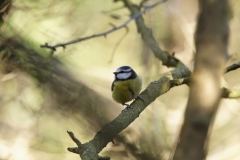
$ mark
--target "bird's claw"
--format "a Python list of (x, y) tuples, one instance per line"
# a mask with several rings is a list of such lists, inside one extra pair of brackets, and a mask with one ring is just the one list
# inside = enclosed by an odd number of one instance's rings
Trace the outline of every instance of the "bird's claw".
[(133, 107), (132, 106), (128, 104), (123, 104), (127, 106), (126, 109), (133, 109)]

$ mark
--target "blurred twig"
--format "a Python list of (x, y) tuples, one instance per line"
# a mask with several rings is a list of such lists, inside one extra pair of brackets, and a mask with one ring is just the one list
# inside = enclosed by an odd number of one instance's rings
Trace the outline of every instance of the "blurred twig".
[(236, 62), (238, 63), (235, 63), (229, 66), (225, 69), (225, 73), (228, 73), (229, 72), (237, 69), (240, 68), (240, 62)]
[(0, 3), (0, 26), (3, 24), (4, 20), (4, 16), (6, 16), (11, 8), (12, 4), (12, 0), (1, 0)]
[(222, 88), (222, 97), (225, 98), (240, 98), (240, 89), (233, 89), (231, 90), (227, 88)]
[(109, 61), (109, 63), (111, 63), (113, 59), (114, 55), (116, 51), (116, 50), (122, 41), (127, 35), (129, 31), (128, 27), (126, 25), (125, 29), (126, 27), (126, 32), (123, 34), (115, 45), (112, 52), (111, 57)]
[(56, 44), (57, 45), (52, 45), (52, 46), (47, 43), (43, 44), (45, 45), (40, 45), (41, 48), (47, 48), (53, 50), (51, 51), (56, 51), (56, 48), (61, 47), (66, 48), (66, 46), (71, 44), (78, 43), (78, 42), (93, 38), (104, 36), (105, 37), (109, 34), (115, 31), (125, 27), (132, 21), (138, 18), (143, 14), (149, 10), (153, 8), (161, 3), (165, 2), (167, 0), (160, 0), (153, 4), (148, 6), (144, 7), (144, 10), (142, 11), (140, 11), (131, 17), (126, 22), (121, 25), (115, 27), (107, 31), (100, 33), (91, 35), (91, 36), (84, 37), (78, 38), (74, 40), (68, 42)]
[(104, 14), (108, 14), (118, 10), (120, 10), (124, 8), (125, 7), (121, 6), (110, 10), (105, 11), (105, 10), (101, 12)]

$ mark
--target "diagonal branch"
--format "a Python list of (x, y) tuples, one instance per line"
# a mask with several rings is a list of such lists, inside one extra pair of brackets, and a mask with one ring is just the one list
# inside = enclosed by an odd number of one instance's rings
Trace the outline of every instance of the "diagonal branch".
[(170, 89), (175, 86), (171, 85), (171, 80), (176, 79), (182, 78), (189, 77), (191, 73), (187, 68), (183, 67), (180, 67), (168, 73), (157, 81), (155, 81), (149, 84), (149, 85), (140, 95), (144, 100), (143, 102), (141, 99), (137, 99), (131, 104), (132, 108), (133, 109), (124, 109), (113, 121), (108, 124), (107, 124), (97, 133), (93, 139), (86, 143), (81, 145), (80, 155), (82, 159), (83, 160), (89, 160), (87, 159), (97, 160), (98, 155), (97, 155), (108, 143), (112, 141), (112, 139), (136, 119), (144, 109), (158, 97), (163, 94), (170, 90)]
[(236, 62), (238, 63), (235, 63), (229, 66), (225, 69), (225, 73), (228, 73), (229, 72), (237, 69), (240, 68), (240, 62)]
[(129, 19), (124, 23), (121, 25), (114, 27), (111, 29), (101, 33), (90, 35), (92, 36), (89, 36), (78, 38), (74, 40), (68, 42), (62, 43), (57, 44), (52, 46), (47, 43), (43, 44), (45, 45), (40, 45), (41, 48), (47, 48), (53, 50), (51, 51), (56, 51), (56, 48), (61, 47), (65, 48), (68, 45), (76, 43), (93, 38), (104, 36), (105, 37), (109, 34), (120, 29), (125, 27), (132, 21), (136, 19), (149, 10), (155, 7), (161, 3), (165, 2), (167, 0), (160, 0), (153, 4), (145, 7), (143, 11), (140, 11), (135, 14)]
[[(144, 20), (142, 16), (140, 16), (135, 20), (138, 31), (141, 35), (143, 40), (146, 44), (152, 51), (154, 53), (155, 57), (162, 61), (162, 64), (169, 67), (174, 67), (185, 66), (182, 62), (175, 57), (174, 58), (174, 53), (170, 54), (169, 52), (161, 50), (158, 44), (158, 43), (153, 36), (151, 30), (145, 26)], [(122, 0), (126, 7), (130, 10), (132, 16), (133, 15), (134, 15), (140, 11), (140, 7), (130, 2), (130, 0)]]
[(190, 84), (190, 78), (188, 77), (186, 78), (184, 78), (171, 80), (171, 85), (173, 86), (177, 86), (185, 84), (188, 85)]

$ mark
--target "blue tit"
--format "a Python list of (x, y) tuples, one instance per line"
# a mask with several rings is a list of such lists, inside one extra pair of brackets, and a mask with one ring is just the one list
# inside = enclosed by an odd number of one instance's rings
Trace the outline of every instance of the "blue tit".
[(112, 96), (115, 101), (123, 105), (126, 105), (127, 107), (131, 107), (127, 104), (124, 104), (136, 98), (137, 98), (141, 90), (142, 86), (142, 80), (131, 67), (127, 66), (122, 66), (119, 68), (114, 72), (115, 78), (112, 84), (111, 88), (112, 92)]

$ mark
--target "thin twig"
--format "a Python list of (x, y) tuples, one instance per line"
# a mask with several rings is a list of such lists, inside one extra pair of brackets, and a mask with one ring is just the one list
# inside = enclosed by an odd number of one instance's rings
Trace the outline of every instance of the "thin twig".
[(126, 32), (123, 34), (115, 45), (112, 51), (111, 57), (109, 61), (110, 64), (113, 60), (114, 55), (118, 47), (123, 40), (127, 35), (129, 31), (128, 27), (126, 25), (125, 29), (126, 27)]
[(67, 131), (67, 132), (71, 138), (76, 144), (80, 149), (82, 145), (82, 143), (74, 136), (73, 132), (69, 131)]
[(240, 68), (240, 62), (236, 62), (238, 63), (235, 63), (229, 66), (225, 69), (225, 73), (228, 73), (229, 72), (237, 69)]
[(78, 38), (74, 40), (68, 42), (62, 43), (57, 44), (52, 46), (47, 43), (43, 44), (45, 45), (40, 45), (41, 48), (47, 48), (53, 50), (51, 51), (56, 51), (56, 48), (61, 47), (65, 48), (68, 45), (72, 44), (89, 39), (103, 36), (106, 37), (106, 35), (107, 35), (115, 31), (125, 27), (132, 21), (136, 19), (146, 12), (147, 11), (155, 7), (161, 3), (165, 2), (167, 0), (161, 0), (151, 5), (147, 6), (144, 7), (143, 11), (140, 12), (134, 15), (124, 23), (123, 24), (106, 31), (101, 33), (90, 35), (92, 36), (89, 36)]
[(79, 154), (79, 148), (77, 147), (70, 147), (66, 149), (69, 150), (67, 151), (77, 154)]
[(124, 9), (124, 6), (121, 6), (110, 10), (104, 11), (103, 9), (102, 13), (104, 14), (108, 14), (118, 10)]

